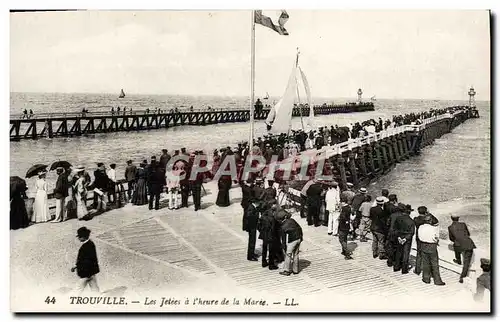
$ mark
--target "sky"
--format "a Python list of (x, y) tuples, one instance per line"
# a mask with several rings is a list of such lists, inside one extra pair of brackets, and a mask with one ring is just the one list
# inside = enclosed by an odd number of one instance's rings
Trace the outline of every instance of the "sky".
[[(122, 87), (127, 94), (203, 95), (246, 96), (250, 95), (251, 49), (251, 11), (80, 11), (71, 12), (10, 13), (10, 91), (15, 92), (41, 92), (118, 93)], [(289, 10), (289, 19), (285, 26), (291, 35), (283, 36), (261, 25), (255, 25), (256, 56), (255, 94), (262, 97), (267, 91), (272, 96), (282, 96), (295, 60), (296, 48), (300, 48), (299, 64), (307, 77), (314, 97), (355, 97), (358, 88), (363, 88), (365, 98), (375, 95), (379, 98), (466, 99), (468, 87), (475, 86), (478, 100), (489, 100), (490, 86), (490, 31), (488, 11), (335, 11)], [(274, 20), (280, 11), (264, 10)]]

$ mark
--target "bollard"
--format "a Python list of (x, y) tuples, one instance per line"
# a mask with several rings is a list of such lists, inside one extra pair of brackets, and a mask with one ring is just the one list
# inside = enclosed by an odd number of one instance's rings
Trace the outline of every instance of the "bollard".
[(343, 156), (337, 156), (336, 162), (340, 173), (341, 178), (340, 176), (342, 186), (345, 188), (347, 187), (347, 181), (345, 167), (344, 162), (345, 162), (344, 158), (341, 157)]

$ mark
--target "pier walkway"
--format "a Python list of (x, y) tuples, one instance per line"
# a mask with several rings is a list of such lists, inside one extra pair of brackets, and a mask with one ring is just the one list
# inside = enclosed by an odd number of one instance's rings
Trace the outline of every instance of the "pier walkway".
[[(250, 109), (203, 109), (199, 110), (171, 112), (163, 110), (159, 113), (141, 111), (101, 112), (77, 113), (50, 113), (27, 115), (19, 114), (10, 116), (10, 141), (16, 141), (27, 139), (65, 137), (88, 135), (99, 133), (148, 130), (187, 125), (208, 125), (225, 123), (248, 122), (250, 118)], [(325, 115), (339, 113), (348, 113), (374, 110), (374, 104), (370, 102), (358, 104), (313, 106), (315, 115)], [(309, 116), (309, 108), (293, 108), (292, 117)], [(256, 120), (265, 120), (271, 109), (264, 109), (256, 112), (254, 116)]]
[[(262, 267), (259, 262), (246, 261), (246, 244), (248, 236), (241, 228), (242, 210), (239, 204), (241, 197), (240, 189), (231, 189), (232, 206), (221, 208), (214, 205), (217, 191), (215, 182), (205, 186), (208, 194), (202, 197), (202, 210), (194, 212), (192, 207), (174, 211), (168, 210), (163, 200), (160, 211), (149, 211), (146, 206), (128, 206), (105, 213), (86, 222), (71, 220), (61, 223), (46, 223), (11, 232), (11, 283), (14, 306), (21, 308), (37, 307), (48, 309), (43, 301), (48, 294), (63, 299), (76, 282), (76, 276), (68, 270), (73, 266), (79, 245), (75, 237), (76, 230), (83, 225), (92, 230), (92, 238), (97, 246), (101, 269), (98, 279), (102, 291), (109, 295), (137, 298), (158, 294), (180, 298), (184, 294), (218, 297), (239, 294), (263, 297), (269, 299), (295, 297), (296, 301), (307, 301), (307, 295), (319, 296), (328, 302), (318, 303), (318, 307), (329, 307), (333, 310), (356, 309), (396, 308), (383, 300), (396, 298), (409, 300), (401, 310), (422, 308), (460, 311), (474, 308), (488, 310), (487, 305), (475, 306), (466, 284), (458, 284), (459, 268), (441, 267), (441, 275), (447, 286), (440, 287), (421, 282), (421, 278), (412, 273), (405, 275), (393, 272), (385, 262), (371, 257), (371, 243), (350, 242), (349, 247), (354, 250), (354, 260), (344, 261), (338, 239), (327, 235), (326, 227), (310, 227), (295, 213), (294, 218), (303, 226), (305, 241), (301, 244), (300, 263), (300, 274), (286, 277)], [(334, 301), (336, 295), (356, 302), (343, 307)], [(460, 293), (468, 302), (454, 302), (448, 300)], [(280, 305), (263, 309), (286, 311), (290, 309)], [(372, 295), (381, 303), (367, 303), (363, 303)], [(417, 303), (421, 298), (428, 298), (428, 303)], [(26, 291), (30, 296), (34, 302), (26, 301)], [(85, 306), (84, 311), (93, 309)], [(470, 272), (473, 277), (478, 272)]]

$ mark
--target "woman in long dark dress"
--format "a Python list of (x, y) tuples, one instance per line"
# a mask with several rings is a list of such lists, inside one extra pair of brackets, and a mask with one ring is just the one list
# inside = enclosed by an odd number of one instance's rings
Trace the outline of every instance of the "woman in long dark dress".
[[(218, 193), (216, 203), (217, 206), (222, 207), (226, 207), (230, 205), (229, 191), (232, 185), (232, 179), (230, 175), (225, 175), (220, 177), (218, 181)], [(221, 165), (222, 165), (227, 157), (235, 157), (230, 149), (222, 156)], [(229, 162), (225, 168), (225, 172), (229, 170), (231, 162)]]
[(28, 227), (30, 222), (26, 208), (25, 203), (26, 195), (25, 193), (27, 189), (26, 183), (22, 184), (22, 182), (18, 183), (20, 184), (15, 184), (13, 188), (11, 185), (10, 204), (10, 229), (14, 230)]
[(142, 162), (137, 170), (136, 180), (137, 178), (136, 187), (136, 188), (134, 192), (133, 199), (132, 201), (134, 205), (143, 205), (148, 204), (146, 179), (147, 175), (144, 162), (143, 164)]

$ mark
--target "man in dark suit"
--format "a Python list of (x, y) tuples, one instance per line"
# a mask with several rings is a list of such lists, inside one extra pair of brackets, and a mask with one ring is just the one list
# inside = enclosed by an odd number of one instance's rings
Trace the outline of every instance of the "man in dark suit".
[(164, 177), (160, 167), (156, 160), (156, 157), (153, 156), (151, 159), (151, 163), (147, 170), (147, 175), (149, 187), (149, 210), (153, 210), (153, 200), (154, 202), (154, 206), (155, 210), (159, 210), (159, 201), (161, 190), (162, 190)]
[(160, 157), (160, 167), (164, 170), (166, 170), (167, 165), (169, 161), (171, 158), (170, 154), (169, 154), (167, 149), (162, 149), (162, 155)]
[(428, 209), (424, 206), (420, 206), (417, 210), (419, 215), (413, 219), (415, 223), (416, 229), (416, 238), (417, 248), (416, 261), (414, 273), (418, 275), (420, 275), (420, 274), (422, 270), (422, 259), (421, 242), (419, 238), (418, 230), (420, 226), (424, 223), (424, 219), (426, 215), (429, 215), (431, 219), (431, 225), (438, 225), (439, 222), (438, 219), (428, 212)]
[(372, 233), (373, 239), (372, 244), (372, 248), (373, 258), (379, 257), (379, 259), (383, 260), (387, 259), (385, 248), (385, 242), (387, 231), (387, 218), (388, 220), (387, 212), (383, 209), (384, 203), (384, 199), (380, 197), (376, 197), (376, 206), (370, 209), (370, 218), (372, 222), (370, 229)]
[(69, 189), (68, 177), (64, 170), (61, 166), (56, 169), (58, 176), (54, 190), (54, 196), (56, 200), (56, 216), (53, 222), (61, 222), (65, 220), (64, 216), (65, 212), (65, 199), (68, 195), (68, 187)]
[(194, 206), (194, 210), (197, 211), (201, 208), (201, 192), (203, 181), (205, 174), (204, 172), (201, 172), (201, 169), (206, 168), (207, 164), (207, 160), (202, 157), (202, 151), (195, 151), (195, 158), (199, 155), (200, 161), (199, 166), (194, 164), (194, 159), (190, 164), (190, 168), (192, 169), (191, 173), (192, 178), (189, 178), (189, 188), (192, 193)]
[(264, 200), (265, 196), (265, 189), (262, 187), (263, 183), (263, 179), (261, 178), (256, 178), (255, 180), (255, 184), (253, 187), (253, 194), (257, 200)]
[(276, 200), (277, 193), (274, 187), (273, 188), (274, 181), (272, 180), (268, 180), (268, 188), (265, 189), (264, 194), (264, 200), (267, 202), (272, 200)]
[(270, 270), (274, 270), (279, 269), (275, 262), (277, 257), (275, 253), (275, 248), (273, 247), (275, 226), (278, 224), (274, 216), (277, 210), (277, 203), (268, 203), (266, 208), (259, 220), (258, 227), (262, 241), (262, 267), (267, 267), (268, 265)]
[(463, 257), (464, 259), (462, 272), (460, 276), (459, 282), (463, 284), (463, 278), (467, 277), (469, 270), (473, 254), (473, 250), (476, 246), (472, 240), (466, 224), (462, 222), (459, 222), (459, 215), (452, 215), (451, 218), (453, 222), (448, 228), (449, 238), (454, 244), (455, 259), (453, 261), (459, 265), (462, 265), (461, 255), (463, 252)]
[(242, 199), (240, 205), (242, 206), (243, 210), (243, 223), (242, 227), (243, 231), (246, 231), (246, 219), (248, 208), (253, 198), (253, 180), (250, 179), (245, 182), (241, 182), (242, 195)]
[(491, 292), (491, 262), (490, 260), (485, 258), (481, 258), (480, 261), (480, 266), (483, 272), (477, 279), (476, 281), (477, 285), (476, 292), (474, 295), (474, 300), (477, 301), (482, 301), (484, 297), (485, 290), (487, 290)]
[[(109, 183), (110, 179), (107, 175), (105, 165), (102, 163), (97, 163), (97, 168), (94, 172), (94, 182), (90, 185), (89, 189), (93, 189), (96, 188), (100, 190), (103, 194), (101, 196), (97, 193), (93, 193), (94, 199), (94, 209), (98, 209), (101, 204), (104, 209), (102, 211), (106, 211), (106, 199), (107, 193), (109, 189)], [(99, 198), (102, 198), (102, 205), (100, 202)]]
[(321, 184), (315, 181), (312, 185), (310, 185), (306, 192), (307, 198), (306, 202), (307, 204), (307, 223), (309, 226), (313, 225), (316, 227), (320, 226), (319, 217), (320, 209), (322, 202), (322, 198), (323, 188)]
[(91, 231), (85, 227), (82, 227), (77, 230), (77, 237), (82, 243), (77, 256), (76, 266), (71, 269), (72, 273), (76, 270), (77, 274), (80, 278), (77, 288), (81, 294), (88, 284), (91, 290), (91, 291), (99, 293), (99, 289), (95, 275), (100, 272), (98, 262), (95, 244), (89, 239)]
[(350, 219), (352, 211), (351, 206), (347, 204), (347, 198), (343, 194), (340, 198), (340, 205), (341, 209), (340, 214), (338, 220), (338, 236), (342, 249), (342, 255), (344, 255), (346, 260), (352, 259), (351, 254), (347, 247), (347, 239), (350, 229)]
[[(386, 212), (390, 213), (388, 220), (388, 229), (385, 246), (386, 253), (388, 257), (387, 264), (390, 267), (392, 267), (395, 260), (396, 252), (399, 243), (396, 235), (395, 228), (395, 223), (398, 218), (403, 215), (403, 213), (405, 210), (405, 204), (393, 204), (389, 202), (384, 205)], [(393, 206), (389, 212), (385, 206)]]
[(128, 188), (127, 193), (128, 201), (130, 201), (132, 197), (133, 193), (135, 189), (136, 174), (137, 170), (136, 166), (132, 164), (132, 160), (127, 160), (127, 165), (124, 176), (127, 182), (127, 186)]
[(401, 215), (396, 218), (393, 229), (393, 235), (396, 242), (395, 244), (395, 248), (394, 265), (393, 270), (396, 272), (400, 270), (402, 271), (402, 274), (407, 274), (410, 268), (409, 263), (412, 240), (415, 233), (415, 225), (414, 221), (410, 218), (410, 214), (413, 210), (410, 205), (400, 205), (400, 209), (403, 209)]
[(295, 274), (299, 274), (299, 259), (300, 245), (303, 240), (303, 233), (302, 229), (298, 223), (293, 219), (292, 219), (290, 214), (283, 214), (283, 211), (280, 215), (279, 213), (277, 217), (278, 222), (281, 222), (282, 245), (286, 246), (285, 247), (286, 255), (285, 261), (283, 267), (283, 271), (279, 273), (282, 275), (288, 276), (292, 273)]
[(247, 260), (252, 261), (259, 261), (255, 253), (255, 249), (257, 228), (261, 210), (260, 207), (260, 201), (254, 197), (249, 204), (247, 212), (246, 217), (244, 217), (244, 226), (249, 236), (247, 250)]

